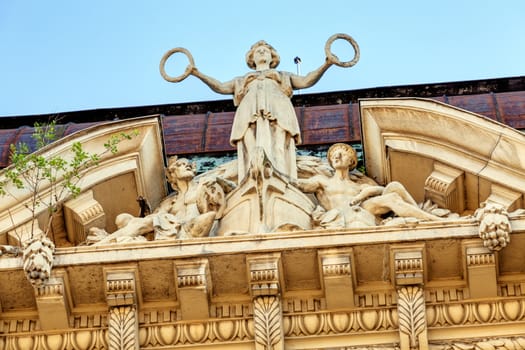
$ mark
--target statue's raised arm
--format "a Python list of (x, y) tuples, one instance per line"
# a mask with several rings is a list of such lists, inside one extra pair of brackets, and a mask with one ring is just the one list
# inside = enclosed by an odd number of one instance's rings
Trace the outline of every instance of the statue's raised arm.
[[(279, 64), (280, 57), (275, 49), (264, 41), (258, 41), (250, 48), (246, 55), (246, 63), (253, 70), (241, 76), (226, 82), (222, 82), (200, 72), (195, 66), (193, 58), (187, 49), (181, 48), (176, 48), (169, 51), (162, 57), (160, 64), (161, 75), (169, 82), (180, 82), (190, 75), (197, 77), (214, 91), (221, 94), (232, 94), (234, 103), (237, 108), (234, 119), (229, 143), (237, 147), (238, 157), (238, 179), (239, 183), (246, 175), (250, 163), (258, 148), (262, 149), (276, 170), (286, 177), (293, 180), (297, 178), (296, 151), (295, 145), (301, 143), (300, 131), (294, 107), (291, 102), (294, 89), (302, 89), (314, 85), (331, 66), (351, 67), (359, 60), (359, 49), (355, 41), (349, 36), (345, 34), (335, 34), (329, 38), (325, 46), (326, 59), (320, 67), (304, 76), (297, 75), (292, 73), (279, 71), (275, 69)], [(189, 63), (182, 75), (176, 77), (172, 77), (166, 74), (164, 66), (171, 55), (180, 52), (187, 56)], [(331, 52), (331, 45), (335, 39), (344, 39), (351, 44), (355, 52), (354, 58), (347, 62), (341, 62), (338, 57)]]
[[(331, 36), (327, 41), (325, 47), (325, 52), (326, 58), (324, 63), (320, 67), (304, 76), (292, 75), (292, 85), (294, 89), (301, 89), (308, 88), (317, 83), (322, 76), (332, 65), (336, 65), (340, 67), (351, 67), (358, 62), (360, 55), (359, 47), (353, 38), (346, 34), (339, 33)], [(338, 39), (344, 39), (350, 43), (354, 50), (354, 56), (352, 60), (344, 62), (341, 62), (337, 56), (331, 52), (331, 44)]]

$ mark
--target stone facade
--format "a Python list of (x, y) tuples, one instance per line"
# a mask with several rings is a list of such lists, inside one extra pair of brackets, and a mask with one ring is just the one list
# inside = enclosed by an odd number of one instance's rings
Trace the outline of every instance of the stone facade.
[[(231, 82), (220, 83), (194, 69), (192, 58), (183, 78), (192, 73), (216, 91), (233, 94), (238, 109), (235, 118), (256, 118), (232, 132), (231, 140), (237, 147), (237, 158), (197, 175), (197, 166), (184, 157), (165, 157), (162, 116), (153, 116), (100, 124), (70, 135), (37, 152), (43, 157), (61, 156), (67, 159), (72, 146), (80, 142), (86, 151), (103, 155), (95, 166), (85, 169), (78, 184), (80, 195), (66, 199), (53, 214), (39, 201), (53, 200), (51, 184), (45, 182), (35, 191), (8, 184), (0, 208), (0, 349), (210, 349), (301, 350), (400, 349), (525, 349), (525, 209), (525, 135), (497, 122), (435, 100), (407, 98), (361, 100), (352, 115), (359, 116), (366, 175), (357, 170), (357, 155), (351, 146), (340, 142), (329, 147), (326, 158), (296, 154), (295, 143), (301, 142), (297, 111), (290, 102), (291, 90), (314, 84), (331, 65), (349, 66), (356, 63), (360, 53), (352, 38), (340, 34), (326, 42), (327, 61), (305, 78), (274, 70), (279, 58), (270, 45), (258, 41), (247, 54), (248, 65), (256, 71)], [(345, 39), (356, 49), (355, 62), (341, 62), (329, 52), (332, 40)], [(101, 153), (108, 138), (133, 131), (137, 136), (120, 145), (117, 153)], [(245, 114), (254, 103), (257, 107), (255, 115)], [(281, 100), (260, 104), (261, 100), (272, 97)], [(344, 135), (355, 135), (357, 130), (346, 130)], [(348, 136), (332, 141), (353, 141)]]

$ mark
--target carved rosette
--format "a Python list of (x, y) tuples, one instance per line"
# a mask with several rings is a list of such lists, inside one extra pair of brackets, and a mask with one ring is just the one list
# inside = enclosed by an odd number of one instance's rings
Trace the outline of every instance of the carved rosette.
[(25, 241), (23, 245), (23, 268), (30, 283), (35, 287), (40, 287), (50, 278), (53, 262), (53, 256), (55, 249), (55, 245), (48, 236), (39, 235)]

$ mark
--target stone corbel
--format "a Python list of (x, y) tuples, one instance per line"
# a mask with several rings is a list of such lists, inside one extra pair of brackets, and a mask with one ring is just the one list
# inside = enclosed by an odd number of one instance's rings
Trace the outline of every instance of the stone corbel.
[(62, 269), (58, 270), (53, 270), (49, 279), (42, 285), (34, 289), (41, 328), (46, 331), (51, 330), (66, 329), (70, 327), (69, 321), (72, 307), (71, 302), (71, 294), (70, 287), (66, 270)]
[(509, 212), (511, 212), (522, 207), (523, 204), (522, 193), (518, 192), (502, 186), (495, 184), (491, 184), (491, 192), (489, 196), (485, 202), (489, 202), (499, 204), (505, 208)]
[(397, 298), (399, 325), (400, 345), (400, 350), (411, 350), (415, 349), (424, 350), (428, 349), (428, 341), (426, 319), (426, 310), (423, 286), (426, 280), (425, 275), (425, 253), (424, 245), (414, 245), (410, 246), (396, 246), (392, 247), (390, 252), (391, 272), (397, 292)]
[(495, 253), (486, 247), (479, 241), (467, 241), (463, 243), (465, 267), (467, 282), (470, 298), (478, 298), (497, 297), (497, 266)]
[(319, 266), (322, 278), (321, 282), (325, 295), (326, 304), (328, 309), (343, 308), (355, 307), (354, 294), (354, 290), (356, 283), (355, 278), (355, 274), (353, 270), (353, 253), (352, 249), (327, 249), (318, 251)]
[(210, 317), (210, 296), (212, 292), (211, 274), (209, 268), (209, 263), (207, 259), (201, 259), (190, 261), (174, 261), (175, 278), (177, 285), (177, 297), (180, 305), (181, 317), (184, 320), (199, 319), (206, 319)]
[(391, 247), (391, 277), (393, 275), (394, 283), (397, 287), (407, 285), (423, 285), (425, 282), (425, 273), (424, 268), (425, 264), (424, 253), (424, 245), (417, 245), (419, 246), (399, 247)]
[(140, 299), (140, 292), (138, 289), (138, 270), (134, 267), (127, 268), (121, 267), (119, 268), (109, 268), (104, 270), (106, 283), (106, 297), (109, 308), (108, 323), (108, 347), (110, 350), (122, 349), (139, 350), (138, 325), (138, 314), (137, 310)]
[(280, 254), (270, 254), (266, 255), (260, 255), (249, 257), (247, 257), (248, 275), (248, 280), (250, 284), (250, 292), (253, 298), (254, 297), (265, 295), (279, 295), (284, 284), (282, 282), (282, 271), (281, 258)]
[(94, 199), (92, 191), (86, 191), (74, 199), (67, 201), (64, 205), (64, 218), (67, 231), (68, 240), (73, 244), (77, 245), (85, 241), (90, 228), (94, 227), (98, 227), (102, 228), (106, 226), (105, 218), (105, 214), (103, 209), (99, 202)]
[(280, 296), (283, 287), (282, 264), (280, 254), (268, 254), (247, 257), (248, 275), (248, 280), (250, 284), (250, 292), (253, 298), (254, 314), (254, 330), (255, 350), (284, 350), (284, 338), (282, 308), (282, 304)]
[(429, 199), (440, 207), (448, 209), (453, 212), (461, 214), (465, 209), (464, 180), (464, 172), (460, 170), (435, 162), (433, 171), (425, 181), (425, 199)]

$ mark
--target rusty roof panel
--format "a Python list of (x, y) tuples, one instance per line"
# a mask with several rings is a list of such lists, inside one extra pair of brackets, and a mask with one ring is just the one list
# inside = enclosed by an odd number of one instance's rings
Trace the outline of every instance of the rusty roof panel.
[(302, 133), (303, 139), (303, 145), (307, 145), (326, 144), (340, 142), (348, 142), (348, 129), (344, 127), (340, 127), (338, 128), (324, 128), (319, 130), (311, 131), (313, 130), (306, 131)]
[(10, 152), (10, 144), (14, 143), (13, 142), (13, 139), (15, 135), (14, 130), (0, 130), (0, 167), (5, 167), (8, 165)]
[(203, 152), (203, 134), (207, 125), (206, 114), (192, 114), (194, 115), (171, 116), (166, 116), (163, 120), (164, 138), (166, 146), (166, 151), (168, 155), (179, 154), (198, 153)]
[(207, 152), (230, 151), (234, 149), (229, 142), (232, 124), (234, 116), (234, 112), (225, 112), (221, 113), (210, 113), (208, 120), (208, 126), (206, 130), (205, 139), (204, 151)]
[(494, 120), (501, 121), (497, 112), (495, 105), (495, 99), (494, 94), (490, 94), (468, 95), (452, 96), (448, 96), (448, 101), (445, 102), (450, 105), (470, 111), (479, 114), (483, 115)]
[[(380, 88), (294, 96), (293, 100), (299, 107), (295, 108), (302, 134), (303, 145), (330, 144), (336, 142), (359, 142), (361, 137), (358, 99), (363, 98), (392, 97), (428, 97), (502, 122), (517, 129), (525, 129), (525, 77), (518, 77), (484, 81), (435, 84), (431, 86), (417, 86)], [(223, 103), (205, 102), (197, 104), (188, 104), (130, 108), (129, 112), (141, 113), (153, 108), (157, 112), (166, 114), (163, 120), (163, 130), (167, 155), (231, 151), (232, 147), (229, 143), (232, 122), (234, 117), (233, 106)], [(7, 166), (10, 144), (22, 141), (32, 144), (31, 136), (34, 128), (19, 125), (44, 116), (34, 116), (30, 118), (3, 118), (2, 125), (10, 129), (0, 129), (0, 167)], [(90, 111), (74, 112), (62, 115), (66, 124), (61, 126), (64, 135), (68, 135), (104, 121), (118, 111), (109, 109), (102, 111)], [(104, 116), (105, 120), (95, 120), (98, 114)], [(189, 108), (197, 105), (197, 109)]]
[(302, 135), (304, 144), (308, 144), (331, 143), (350, 139), (349, 122), (349, 105), (345, 104), (326, 106), (305, 107), (301, 112), (302, 116)]
[(496, 99), (498, 111), (500, 115), (503, 122), (508, 125), (514, 128), (521, 129), (525, 129), (525, 91), (519, 91), (517, 92), (512, 92), (500, 93), (496, 94)]
[(361, 129), (359, 109), (359, 104), (357, 103), (352, 103), (351, 105), (350, 103), (349, 116), (349, 126), (350, 136), (349, 141), (354, 142), (359, 142), (361, 139)]

